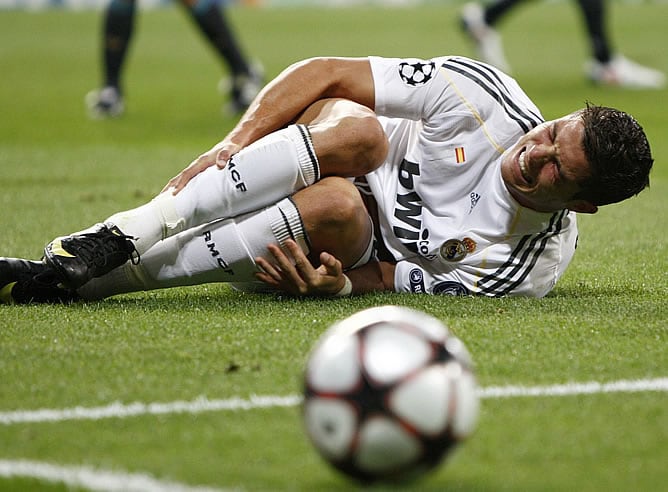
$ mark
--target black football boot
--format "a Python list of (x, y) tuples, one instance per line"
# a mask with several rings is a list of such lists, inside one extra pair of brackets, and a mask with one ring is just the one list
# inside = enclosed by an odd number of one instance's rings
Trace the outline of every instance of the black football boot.
[(60, 276), (42, 261), (36, 261), (14, 258), (8, 258), (0, 257), (0, 303), (11, 304), (50, 303), (69, 303), (80, 299), (75, 291), (64, 287), (60, 283)]
[(133, 238), (122, 233), (115, 225), (98, 224), (84, 231), (67, 236), (58, 237), (46, 246), (44, 252), (44, 262), (54, 270), (60, 277), (62, 284), (71, 289), (75, 289), (83, 285), (93, 278), (102, 276), (130, 260), (135, 264), (139, 262), (139, 256), (133, 243)]

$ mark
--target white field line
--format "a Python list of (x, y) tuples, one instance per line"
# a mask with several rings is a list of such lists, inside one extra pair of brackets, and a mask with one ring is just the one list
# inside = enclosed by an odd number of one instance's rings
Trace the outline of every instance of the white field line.
[[(177, 401), (169, 403), (134, 403), (126, 405), (117, 403), (102, 407), (76, 407), (68, 409), (42, 409), (30, 411), (17, 411), (0, 413), (0, 423), (7, 425), (32, 422), (49, 422), (87, 419), (122, 418), (148, 414), (193, 413), (227, 410), (248, 410), (262, 408), (297, 406), (302, 400), (300, 395), (283, 396), (253, 396), (248, 399), (235, 398), (223, 400), (212, 400), (202, 397), (192, 401)], [(27, 477), (54, 483), (62, 483), (69, 487), (85, 488), (92, 491), (127, 492), (224, 492), (219, 489), (193, 486), (158, 479), (146, 474), (111, 471), (82, 466), (63, 466), (25, 460), (0, 460), (0, 478)], [(623, 380), (607, 383), (592, 382), (530, 387), (510, 386), (479, 388), (478, 393), (481, 398), (532, 397), (543, 396), (560, 396), (601, 393), (658, 391), (663, 392), (668, 391), (668, 378), (639, 380)]]
[(64, 466), (25, 460), (0, 460), (0, 478), (26, 477), (52, 483), (61, 483), (69, 487), (84, 488), (93, 491), (116, 492), (224, 492), (219, 489), (205, 487), (191, 486), (174, 482), (159, 480), (146, 474), (118, 472), (82, 466)]
[[(116, 402), (106, 406), (94, 407), (76, 407), (61, 409), (18, 410), (0, 413), (0, 424), (9, 425), (25, 423), (54, 422), (72, 420), (96, 420), (110, 418), (126, 418), (135, 416), (180, 413), (196, 414), (206, 412), (229, 410), (234, 411), (278, 407), (292, 407), (300, 404), (302, 399), (301, 395), (289, 395), (285, 396), (252, 396), (248, 399), (236, 398), (211, 400), (203, 396), (191, 401), (177, 401), (166, 403), (142, 403), (138, 402), (127, 404)], [(481, 398), (533, 397), (546, 396), (563, 396), (585, 394), (625, 392), (668, 392), (668, 378), (664, 378), (633, 380), (622, 380), (605, 383), (596, 382), (570, 383), (556, 385), (527, 387), (523, 386), (506, 386), (479, 388), (478, 393)]]
[(229, 410), (249, 410), (261, 408), (280, 407), (290, 407), (298, 405), (301, 401), (301, 396), (294, 395), (284, 396), (253, 396), (248, 399), (236, 398), (211, 400), (203, 396), (191, 401), (177, 401), (166, 403), (142, 403), (138, 402), (127, 404), (116, 402), (100, 407), (77, 407), (62, 409), (42, 409), (22, 411), (22, 410), (0, 413), (0, 424), (10, 425), (16, 423), (39, 422), (52, 422), (68, 420), (96, 420), (108, 418), (124, 418), (149, 414), (156, 415), (161, 414), (184, 413), (195, 414), (205, 412)]
[(626, 392), (668, 392), (668, 378), (657, 378), (655, 379), (627, 380), (620, 380), (606, 383), (594, 382), (576, 383), (576, 382), (557, 385), (529, 387), (517, 386), (488, 387), (479, 389), (479, 397), (484, 398), (532, 397), (545, 396), (562, 396), (588, 394)]

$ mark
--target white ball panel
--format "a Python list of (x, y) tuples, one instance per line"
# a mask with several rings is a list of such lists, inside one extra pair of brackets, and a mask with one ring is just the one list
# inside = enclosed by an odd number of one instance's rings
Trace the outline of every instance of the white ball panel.
[(459, 439), (463, 439), (469, 437), (474, 431), (477, 425), (480, 405), (476, 381), (472, 373), (468, 371), (464, 370), (456, 380), (456, 407), (452, 421), (452, 430), (454, 435)]
[(329, 398), (311, 398), (304, 403), (304, 419), (307, 431), (316, 446), (325, 456), (335, 460), (343, 458), (348, 452), (355, 434), (357, 422), (356, 412), (349, 404), (342, 400)]
[(334, 335), (326, 339), (318, 346), (310, 357), (306, 374), (308, 383), (317, 392), (346, 392), (352, 390), (358, 383), (360, 379), (360, 370), (358, 358), (359, 344), (358, 338), (354, 336), (348, 336)]
[(390, 397), (391, 408), (402, 418), (421, 432), (427, 435), (437, 434), (443, 431), (447, 425), (449, 417), (448, 413), (450, 394), (450, 381), (446, 375), (444, 366), (435, 364), (421, 371), (417, 375), (402, 383), (393, 391)]
[(458, 360), (462, 363), (469, 368), (471, 368), (473, 364), (471, 356), (463, 342), (458, 338), (450, 335), (445, 343), (446, 350), (454, 356)]
[(420, 311), (410, 310), (404, 310), (401, 315), (400, 319), (405, 322), (416, 326), (425, 337), (429, 340), (437, 342), (444, 342), (448, 336), (449, 332), (447, 328), (437, 319)]
[(416, 334), (400, 329), (388, 323), (384, 323), (373, 327), (367, 334), (362, 358), (365, 368), (373, 380), (386, 384), (391, 383), (424, 365), (429, 359), (431, 355), (431, 347)]
[(332, 326), (327, 333), (350, 334), (366, 326), (381, 322), (395, 323), (397, 322), (409, 324), (414, 326), (431, 340), (436, 341), (444, 341), (448, 334), (448, 330), (437, 318), (420, 311), (403, 307), (386, 305), (366, 309), (358, 312)]
[(360, 429), (359, 442), (355, 458), (356, 465), (368, 472), (390, 472), (417, 459), (421, 451), (421, 446), (418, 440), (395, 422), (385, 417), (378, 416), (368, 419)]

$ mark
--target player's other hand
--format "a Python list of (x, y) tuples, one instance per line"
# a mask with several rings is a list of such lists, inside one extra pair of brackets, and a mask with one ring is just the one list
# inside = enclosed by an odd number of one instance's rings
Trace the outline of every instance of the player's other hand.
[(320, 257), (321, 265), (317, 268), (313, 267), (304, 253), (294, 240), (286, 240), (284, 251), (279, 245), (269, 245), (268, 249), (273, 257), (273, 262), (261, 257), (256, 258), (256, 262), (263, 271), (255, 274), (257, 279), (290, 294), (304, 296), (323, 296), (332, 295), (340, 291), (345, 283), (341, 262), (329, 253), (321, 252)]
[(240, 150), (240, 146), (236, 144), (223, 141), (218, 144), (208, 151), (200, 155), (194, 160), (182, 171), (170, 180), (164, 187), (161, 192), (164, 192), (171, 188), (171, 193), (176, 194), (184, 188), (190, 180), (208, 168), (215, 165), (220, 169), (224, 168), (232, 155)]

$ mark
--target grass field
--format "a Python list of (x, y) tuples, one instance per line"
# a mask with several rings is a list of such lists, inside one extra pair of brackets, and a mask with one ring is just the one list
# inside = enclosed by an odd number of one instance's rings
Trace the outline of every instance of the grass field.
[[(382, 304), (406, 305), (438, 316), (466, 343), (475, 360), (480, 387), (539, 387), (576, 382), (664, 381), (663, 391), (623, 392), (483, 399), (478, 431), (442, 468), (403, 490), (528, 491), (660, 491), (668, 485), (667, 310), (668, 91), (625, 91), (590, 86), (580, 71), (587, 52), (578, 16), (570, 2), (527, 5), (504, 25), (507, 50), (517, 78), (550, 119), (592, 102), (620, 107), (634, 114), (647, 130), (656, 160), (651, 189), (625, 204), (606, 207), (596, 217), (580, 216), (580, 245), (572, 266), (553, 293), (544, 299), (457, 299), (389, 294), (331, 301), (290, 299), (239, 294), (217, 285), (122, 296), (107, 301), (69, 306), (0, 306), (0, 490), (58, 490), (96, 488), (61, 477), (82, 467), (115, 473), (101, 487), (130, 490), (130, 478), (159, 480), (154, 489), (177, 490), (176, 485), (255, 491), (330, 491), (351, 489), (354, 485), (322, 463), (305, 438), (296, 404), (245, 409), (211, 409), (198, 397), (225, 403), (253, 396), (294, 396), (300, 393), (302, 367), (310, 347), (330, 323), (365, 307)], [(44, 244), (59, 234), (80, 229), (115, 212), (145, 202), (194, 157), (220, 139), (235, 121), (220, 114), (222, 100), (215, 90), (221, 71), (179, 9), (171, 8), (142, 13), (127, 73), (127, 115), (116, 121), (91, 122), (84, 114), (83, 95), (98, 84), (98, 12), (0, 12), (0, 256), (38, 257)], [(378, 55), (427, 57), (448, 53), (473, 54), (456, 26), (457, 5), (390, 9), (364, 8), (341, 9), (234, 9), (231, 13), (249, 52), (262, 60), (270, 76), (297, 59), (318, 55)], [(613, 4), (612, 29), (617, 46), (629, 57), (668, 72), (667, 3)], [(37, 478), (43, 464), (54, 465), (59, 478)], [(163, 407), (141, 407), (137, 415), (122, 414), (135, 402)], [(200, 402), (178, 412), (172, 402)], [(109, 414), (97, 416), (86, 408), (111, 408)], [(82, 406), (79, 417), (64, 410)], [(138, 490), (152, 489), (147, 481)]]

